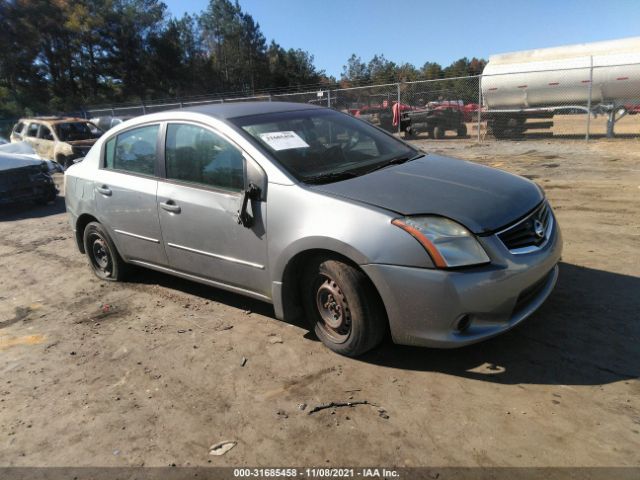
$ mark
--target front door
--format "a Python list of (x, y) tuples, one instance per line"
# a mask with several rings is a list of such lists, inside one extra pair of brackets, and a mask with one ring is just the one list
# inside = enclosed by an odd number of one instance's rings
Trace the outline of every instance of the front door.
[(23, 135), (23, 140), (28, 144), (38, 153), (39, 147), (39, 143), (38, 138), (37, 139), (40, 124), (36, 123), (30, 123)]
[(158, 183), (156, 176), (159, 125), (150, 125), (129, 130), (119, 134), (106, 142), (102, 167), (98, 170), (94, 184), (97, 210), (100, 216), (99, 220), (106, 226), (120, 253), (127, 260), (136, 260), (149, 262), (158, 265), (167, 266), (167, 260), (162, 241), (156, 198)]
[(165, 155), (166, 180), (158, 182), (158, 209), (164, 242), (170, 266), (177, 270), (240, 289), (270, 296), (270, 286), (266, 271), (267, 250), (264, 214), (266, 210), (264, 203), (255, 200), (252, 204), (253, 225), (249, 228), (237, 223), (237, 213), (240, 208), (245, 187), (245, 161), (242, 151), (219, 133), (199, 125), (183, 123), (169, 123), (166, 130)]

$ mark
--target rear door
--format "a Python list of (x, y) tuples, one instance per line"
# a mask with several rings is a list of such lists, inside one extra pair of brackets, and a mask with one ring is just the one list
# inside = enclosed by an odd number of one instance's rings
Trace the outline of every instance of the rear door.
[(264, 205), (261, 201), (252, 202), (251, 208), (254, 221), (250, 229), (237, 222), (237, 213), (241, 206), (245, 184), (245, 162), (250, 161), (238, 146), (216, 130), (197, 124), (175, 122), (167, 124), (165, 148), (166, 179), (160, 181), (158, 189), (158, 209), (164, 242), (170, 266), (174, 269), (241, 289), (264, 295), (270, 295), (270, 283), (265, 270), (267, 258)]
[(158, 216), (156, 196), (158, 185), (157, 181), (160, 124), (151, 124), (130, 129), (118, 134), (105, 142), (101, 167), (98, 170), (94, 184), (97, 211), (100, 216), (99, 220), (106, 226), (120, 253), (127, 260), (136, 260), (166, 266), (167, 260), (162, 240)]
[(53, 160), (54, 158), (54, 152), (55, 140), (53, 134), (51, 130), (48, 126), (41, 124), (39, 128), (38, 135), (38, 142), (37, 153), (42, 157), (46, 159)]

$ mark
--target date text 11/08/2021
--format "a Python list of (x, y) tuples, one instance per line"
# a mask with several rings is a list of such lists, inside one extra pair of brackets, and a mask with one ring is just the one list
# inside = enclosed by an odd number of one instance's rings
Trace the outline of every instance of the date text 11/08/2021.
[(395, 470), (383, 468), (360, 468), (356, 469), (352, 468), (235, 468), (232, 475), (237, 478), (268, 478), (287, 477), (294, 478), (296, 477), (309, 478), (399, 478), (399, 473)]

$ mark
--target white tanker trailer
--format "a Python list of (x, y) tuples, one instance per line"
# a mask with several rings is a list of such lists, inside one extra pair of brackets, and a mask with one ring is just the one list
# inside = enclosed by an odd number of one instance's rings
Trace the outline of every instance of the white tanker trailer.
[(528, 119), (552, 118), (554, 114), (569, 111), (582, 111), (592, 113), (605, 113), (609, 115), (607, 134), (613, 136), (614, 123), (627, 113), (629, 106), (640, 106), (640, 37), (508, 53), (491, 56), (483, 72), (481, 83), (484, 116), (492, 133), (499, 138), (521, 136), (529, 128), (548, 128), (553, 125), (553, 121), (526, 123)]

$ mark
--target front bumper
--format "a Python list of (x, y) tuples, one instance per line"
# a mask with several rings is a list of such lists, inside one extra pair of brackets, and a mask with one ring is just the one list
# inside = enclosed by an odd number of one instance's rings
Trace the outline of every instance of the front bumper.
[[(458, 347), (478, 342), (493, 337), (510, 329), (525, 319), (541, 306), (554, 288), (558, 275), (558, 265), (562, 249), (562, 238), (557, 222), (548, 242), (541, 250), (524, 255), (512, 255), (495, 235), (479, 239), (491, 259), (491, 265), (454, 270), (429, 269), (392, 265), (370, 264), (361, 266), (373, 282), (381, 296), (387, 312), (393, 341), (398, 344), (446, 348)], [(457, 327), (460, 319), (468, 314), (471, 324), (461, 332)]]
[(7, 204), (31, 201), (49, 201), (54, 199), (57, 192), (57, 189), (53, 180), (49, 174), (42, 171), (40, 166), (34, 166), (33, 165), (5, 170), (0, 172), (0, 204)]

